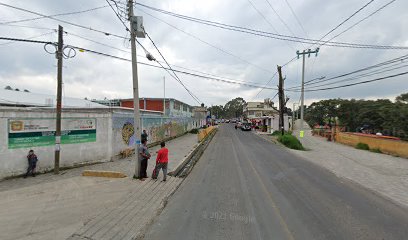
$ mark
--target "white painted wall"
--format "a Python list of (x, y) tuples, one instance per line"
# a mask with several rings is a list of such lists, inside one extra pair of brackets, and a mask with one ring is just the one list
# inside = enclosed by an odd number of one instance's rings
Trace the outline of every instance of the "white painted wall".
[[(89, 118), (96, 119), (96, 142), (72, 144), (65, 144), (61, 145), (61, 154), (60, 167), (67, 167), (79, 164), (105, 161), (109, 161), (112, 152), (111, 135), (110, 131), (112, 123), (111, 116), (109, 111), (81, 112), (80, 110), (72, 111), (67, 110), (62, 113), (62, 118)], [(49, 119), (49, 121), (55, 121), (55, 113), (51, 110), (35, 110), (19, 109), (11, 110), (0, 109), (0, 179), (7, 177), (25, 173), (28, 165), (26, 156), (30, 148), (25, 148), (9, 149), (8, 144), (8, 120), (19, 118), (32, 118)], [(52, 169), (54, 165), (54, 158), (55, 146), (42, 146), (40, 147), (32, 147), (39, 159), (37, 170), (41, 172)]]

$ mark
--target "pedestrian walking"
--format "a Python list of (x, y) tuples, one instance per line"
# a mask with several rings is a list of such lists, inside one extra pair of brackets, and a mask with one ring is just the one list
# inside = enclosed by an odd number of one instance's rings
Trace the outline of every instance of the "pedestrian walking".
[(31, 172), (32, 177), (35, 177), (35, 172), (36, 166), (38, 159), (39, 158), (35, 155), (34, 150), (30, 150), (27, 156), (28, 164), (27, 172), (26, 173), (24, 177), (25, 179)]
[(155, 179), (157, 179), (160, 171), (161, 168), (163, 172), (163, 181), (166, 181), (168, 164), (168, 155), (169, 151), (165, 146), (165, 142), (161, 142), (161, 148), (157, 153), (156, 163), (155, 170), (154, 170), (152, 178)]
[(141, 135), (141, 141), (145, 140), (147, 143), (148, 139), (148, 135), (146, 131), (147, 130), (143, 130), (142, 134)]
[(144, 138), (141, 142), (141, 144), (138, 150), (138, 160), (141, 161), (141, 165), (140, 172), (139, 176), (141, 181), (144, 181), (147, 176), (147, 172), (148, 160), (151, 156), (148, 150), (147, 143), (147, 142)]

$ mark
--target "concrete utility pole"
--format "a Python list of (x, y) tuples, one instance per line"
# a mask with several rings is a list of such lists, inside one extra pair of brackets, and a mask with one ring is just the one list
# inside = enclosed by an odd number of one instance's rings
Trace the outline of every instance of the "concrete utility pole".
[(165, 86), (166, 79), (165, 81), (165, 76), (163, 76), (163, 85), (164, 83), (163, 88), (164, 92), (163, 105), (163, 116), (165, 116), (165, 111), (166, 107), (165, 109), (166, 93), (165, 88), (166, 84)]
[(284, 84), (284, 80), (282, 76), (281, 67), (282, 66), (277, 66), (277, 68), (279, 76), (279, 84), (278, 88), (279, 102), (279, 126), (283, 136), (284, 134), (284, 112), (285, 102), (283, 86)]
[(301, 94), (301, 125), (300, 130), (303, 131), (304, 125), (304, 89), (305, 65), (305, 55), (309, 55), (307, 56), (310, 57), (310, 54), (315, 53), (317, 57), (317, 55), (319, 51), (319, 48), (317, 48), (313, 51), (310, 49), (306, 50), (308, 51), (303, 50), (303, 52), (296, 51), (298, 52), (296, 52), (298, 59), (301, 54), (303, 58), (302, 71), (302, 77)]
[(58, 32), (58, 44), (57, 48), (56, 57), (58, 59), (57, 68), (57, 93), (56, 116), (56, 123), (55, 144), (55, 148), (54, 169), (54, 174), (58, 174), (59, 172), (60, 155), (61, 133), (61, 116), (62, 106), (61, 102), (62, 96), (62, 78), (63, 56), (63, 27), (59, 25)]
[(133, 0), (128, 0), (128, 6), (129, 10), (128, 15), (130, 23), (130, 34), (132, 62), (133, 89), (134, 105), (134, 124), (135, 152), (136, 162), (135, 167), (134, 178), (140, 178), (140, 167), (141, 163), (138, 157), (138, 150), (141, 143), (140, 140), (141, 136), (140, 121), (140, 112), (139, 99), (138, 76), (137, 65), (136, 42), (136, 34), (134, 26), (135, 25), (134, 20), (133, 4)]

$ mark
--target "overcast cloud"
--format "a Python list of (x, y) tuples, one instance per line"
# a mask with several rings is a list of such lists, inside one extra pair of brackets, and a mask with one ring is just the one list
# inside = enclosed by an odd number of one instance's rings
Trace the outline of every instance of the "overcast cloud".
[[(276, 70), (276, 65), (282, 65), (297, 55), (295, 50), (301, 50), (308, 46), (298, 43), (288, 42), (228, 31), (194, 23), (161, 14), (138, 6), (135, 13), (144, 17), (145, 28), (170, 63), (175, 65), (213, 74), (222, 77), (264, 85), (270, 79)], [(70, 97), (87, 98), (132, 98), (132, 75), (130, 62), (121, 61), (88, 53), (78, 52), (76, 57), (64, 61), (63, 77), (64, 85), (64, 94)], [(45, 52), (42, 44), (24, 43), (9, 43), (0, 40), (0, 87), (10, 86), (21, 89), (28, 89), (33, 92), (55, 94), (56, 90), (56, 58)], [(251, 5), (249, 0), (207, 0), (203, 1), (181, 0), (145, 1), (138, 2), (148, 5), (181, 14), (270, 32), (274, 32), (271, 26)], [(397, 0), (386, 8), (337, 38), (336, 41), (370, 44), (408, 46), (408, 34), (406, 30), (408, 25), (408, 0)], [(306, 60), (306, 80), (322, 76), (330, 77), (364, 67), (407, 54), (406, 50), (380, 50), (322, 47), (317, 57), (312, 56)], [(366, 3), (369, 0), (302, 0), (288, 0), (310, 38), (318, 39)], [(264, 90), (255, 98), (260, 89), (218, 82), (179, 74), (181, 81), (207, 105), (222, 104), (235, 97), (242, 97), (247, 101), (273, 97), (277, 92), (273, 90)], [(407, 77), (403, 76), (383, 81), (328, 91), (306, 93), (307, 103), (318, 99), (335, 98), (394, 98), (401, 93), (408, 92)], [(42, 19), (16, 24), (27, 26), (56, 29), (60, 23), (68, 33), (64, 37), (64, 43), (95, 50), (130, 59), (130, 53), (109, 48), (75, 37), (71, 33), (120, 48), (130, 52), (129, 42), (48, 19)], [(166, 77), (166, 97), (173, 97), (193, 105), (198, 105), (180, 85), (163, 70), (155, 68), (139, 65), (140, 96), (145, 97), (163, 97), (163, 77)], [(42, 13), (48, 15), (81, 10), (106, 5), (104, 0), (72, 0), (68, 1), (56, 0), (29, 0), (22, 1), (0, 0), (0, 2)], [(60, 17), (65, 20), (124, 36), (126, 31), (109, 7), (90, 12)], [(306, 37), (284, 0), (268, 0), (297, 37)], [(45, 29), (33, 29), (0, 24), (0, 36), (5, 37), (28, 38), (53, 31)], [(250, 0), (280, 34), (291, 35), (289, 31), (281, 22), (265, 0)], [(301, 80), (301, 60), (297, 60), (283, 68), (286, 87), (299, 85)], [(335, 35), (390, 1), (386, 0), (376, 0), (330, 36)], [(0, 6), (0, 22), (36, 17), (35, 15)], [(159, 18), (219, 48), (212, 47), (147, 15), (140, 10)], [(147, 39), (138, 39), (158, 60), (159, 55)], [(39, 40), (56, 41), (57, 36), (56, 32), (34, 39)], [(371, 77), (364, 80), (406, 71), (407, 67)], [(286, 93), (291, 97), (290, 106), (293, 100), (297, 102), (299, 98), (299, 93)], [(274, 88), (277, 84), (277, 76), (268, 85)], [(138, 46), (138, 55), (144, 55), (144, 51)], [(140, 57), (138, 61), (147, 62), (145, 58)], [(229, 55), (218, 49), (231, 53)]]

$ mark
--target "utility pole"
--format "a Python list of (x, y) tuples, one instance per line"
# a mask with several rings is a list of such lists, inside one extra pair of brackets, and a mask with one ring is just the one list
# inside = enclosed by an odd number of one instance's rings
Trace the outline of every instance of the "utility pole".
[(57, 93), (56, 116), (56, 123), (55, 144), (55, 148), (54, 169), (54, 174), (58, 174), (59, 172), (60, 155), (61, 133), (61, 116), (62, 106), (61, 102), (62, 96), (62, 78), (63, 56), (63, 27), (59, 25), (58, 32), (58, 44), (57, 48), (56, 57), (58, 61), (57, 66)]
[(164, 83), (163, 88), (164, 92), (163, 105), (163, 116), (165, 116), (165, 103), (166, 96), (165, 92), (166, 94), (165, 87), (165, 82), (166, 84), (165, 76), (163, 76), (163, 85)]
[(299, 60), (299, 56), (302, 55), (303, 59), (302, 68), (302, 76), (301, 93), (301, 125), (300, 130), (303, 131), (304, 125), (304, 90), (305, 66), (305, 55), (309, 55), (307, 56), (310, 57), (310, 54), (315, 53), (317, 57), (317, 55), (319, 51), (319, 48), (317, 48), (313, 51), (310, 49), (306, 50), (308, 51), (303, 50), (303, 52), (302, 52), (297, 51), (296, 53)]
[(128, 6), (129, 10), (128, 15), (130, 23), (130, 38), (131, 44), (132, 66), (133, 87), (134, 107), (134, 124), (135, 152), (136, 162), (135, 167), (134, 178), (140, 178), (140, 170), (141, 162), (139, 161), (138, 150), (140, 146), (141, 142), (140, 140), (141, 136), (140, 121), (140, 112), (139, 99), (138, 76), (137, 64), (136, 41), (136, 34), (134, 18), (133, 5), (133, 0), (128, 0)]
[(279, 126), (283, 136), (284, 134), (284, 110), (285, 102), (283, 86), (284, 84), (284, 80), (282, 76), (281, 67), (282, 66), (277, 66), (277, 68), (279, 76), (279, 84), (278, 88), (279, 102)]

